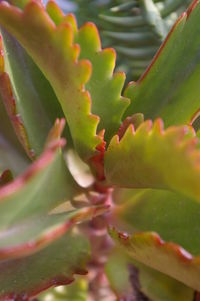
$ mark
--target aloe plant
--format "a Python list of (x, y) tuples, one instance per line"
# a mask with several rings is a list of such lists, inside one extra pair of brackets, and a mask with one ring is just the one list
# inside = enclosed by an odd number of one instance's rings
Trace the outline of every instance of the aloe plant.
[(1, 41), (0, 46), (0, 114), (1, 118), (0, 145), (0, 300), (92, 300), (141, 300), (145, 298), (154, 301), (198, 301), (200, 288), (200, 188), (199, 184), (200, 170), (200, 135), (198, 119), (200, 104), (200, 54), (200, 29), (199, 25), (200, 11), (200, 2), (195, 0), (176, 22), (149, 66), (137, 82), (132, 82), (124, 89), (125, 75), (121, 72), (115, 72), (116, 54), (112, 48), (102, 49), (98, 31), (94, 23), (86, 23), (79, 29), (75, 17), (71, 14), (65, 15), (54, 1), (49, 1), (45, 6), (38, 0), (15, 0), (12, 4), (0, 2)]

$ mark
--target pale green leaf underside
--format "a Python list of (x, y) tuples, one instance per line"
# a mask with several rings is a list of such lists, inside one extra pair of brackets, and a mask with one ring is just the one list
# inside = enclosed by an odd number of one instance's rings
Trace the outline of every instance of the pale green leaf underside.
[(166, 189), (179, 192), (200, 201), (200, 188), (199, 184), (200, 168), (200, 163), (199, 140), (196, 136), (193, 129), (186, 126), (170, 127), (164, 131), (162, 121), (159, 119), (154, 122), (148, 121), (142, 123), (134, 132), (134, 126), (130, 126), (120, 141), (117, 135), (112, 140), (105, 155), (105, 172), (107, 181), (111, 184), (126, 188), (147, 188)]
[(125, 94), (132, 101), (125, 115), (131, 115), (138, 112), (144, 113), (145, 117), (154, 119), (160, 116), (164, 120), (166, 125), (169, 125), (190, 123), (195, 113), (199, 110), (200, 104), (200, 88), (199, 84), (200, 68), (200, 58), (199, 54), (200, 42), (200, 29), (199, 25), (200, 13), (200, 2), (195, 0), (193, 6), (194, 8), (191, 13), (191, 9), (179, 19), (164, 42), (153, 61), (154, 62), (138, 82), (130, 84)]

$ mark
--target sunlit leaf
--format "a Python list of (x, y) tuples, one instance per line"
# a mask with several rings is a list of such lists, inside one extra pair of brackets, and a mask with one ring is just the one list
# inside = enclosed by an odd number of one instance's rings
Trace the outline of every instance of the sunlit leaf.
[(135, 132), (133, 125), (130, 125), (126, 132), (120, 141), (117, 135), (112, 140), (105, 155), (105, 169), (107, 181), (111, 184), (127, 188), (149, 188), (166, 189), (179, 192), (196, 199), (200, 200), (199, 178), (200, 174), (199, 163), (200, 163), (199, 140), (194, 131), (191, 127), (186, 126), (170, 127), (164, 130), (162, 121), (159, 119), (154, 122), (148, 121), (141, 124)]

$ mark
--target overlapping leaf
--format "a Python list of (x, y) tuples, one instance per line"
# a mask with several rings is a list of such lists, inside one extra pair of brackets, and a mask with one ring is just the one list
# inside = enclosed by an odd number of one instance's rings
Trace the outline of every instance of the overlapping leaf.
[(6, 111), (1, 99), (0, 100), (0, 121), (1, 119), (0, 126), (0, 172), (2, 172), (7, 169), (11, 170), (14, 176), (20, 173), (27, 167), (29, 162), (28, 158), (24, 152), (17, 138), (16, 137), (13, 127), (12, 127)]
[[(53, 1), (49, 1), (47, 5), (47, 11), (56, 25), (68, 23), (71, 23), (74, 30), (75, 41), (80, 45), (80, 59), (88, 59), (92, 64), (92, 74), (88, 83), (86, 84), (86, 88), (90, 93), (92, 100), (92, 112), (100, 117), (100, 120), (98, 128), (99, 130), (106, 129), (105, 137), (109, 139), (119, 128), (122, 116), (129, 103), (128, 99), (120, 95), (124, 84), (125, 76), (121, 71), (113, 74), (116, 60), (116, 55), (113, 49), (101, 49), (101, 43), (98, 31), (96, 27), (93, 23), (87, 23), (78, 30), (75, 18), (71, 15), (64, 16), (64, 15)], [(112, 110), (112, 118), (110, 113)]]
[(116, 225), (124, 228), (129, 231), (153, 231), (157, 233), (166, 241), (170, 241), (178, 244), (194, 255), (200, 255), (200, 243), (199, 239), (200, 233), (200, 204), (184, 196), (179, 194), (161, 190), (142, 190), (122, 189), (116, 191), (114, 198), (115, 200), (122, 199), (121, 203), (117, 205), (113, 212), (113, 219), (115, 219)]
[(91, 74), (91, 66), (89, 62), (85, 60), (78, 61), (79, 47), (73, 43), (73, 30), (69, 24), (63, 24), (56, 26), (47, 13), (41, 3), (34, 1), (30, 1), (23, 11), (15, 7), (2, 3), (0, 6), (0, 23), (10, 32), (14, 35), (25, 48), (42, 71), (51, 84), (58, 98), (68, 122), (74, 143), (80, 155), (84, 158), (88, 158), (94, 151), (96, 146), (100, 143), (101, 139), (96, 136), (96, 129), (98, 122), (98, 117), (91, 114), (91, 100), (87, 91), (85, 91), (84, 84), (86, 84)]
[(168, 189), (173, 191), (177, 191), (200, 201), (199, 177), (200, 173), (199, 163), (200, 161), (200, 153), (198, 149), (199, 145), (199, 140), (196, 136), (194, 130), (188, 126), (170, 127), (164, 131), (162, 121), (159, 119), (152, 124), (151, 120), (143, 123), (134, 132), (134, 127), (130, 125), (120, 142), (118, 136), (115, 136), (111, 142), (105, 155), (105, 169), (107, 181), (111, 184), (129, 188), (147, 188)]
[(82, 236), (69, 233), (58, 240), (46, 248), (30, 256), (18, 259), (0, 262), (0, 300), (28, 300), (33, 296), (46, 289), (53, 286), (68, 284), (73, 281), (73, 274), (77, 273), (81, 274), (85, 273), (85, 264), (88, 259), (90, 251), (88, 241)]
[(173, 243), (164, 242), (160, 237), (160, 236), (153, 232), (143, 232), (135, 234), (131, 236), (121, 233), (114, 229), (110, 229), (110, 234), (116, 243), (123, 247), (133, 259), (138, 261), (154, 269), (164, 273), (169, 276), (178, 280), (188, 286), (196, 290), (200, 290), (200, 285), (199, 281), (200, 273), (200, 257), (194, 257), (189, 253), (183, 249), (179, 246)]
[(130, 115), (136, 112), (143, 112), (146, 118), (151, 118), (162, 117), (167, 125), (190, 123), (195, 113), (199, 110), (200, 104), (200, 93), (199, 78), (200, 70), (199, 66), (200, 58), (199, 54), (200, 44), (200, 30), (199, 26), (200, 10), (200, 4), (198, 0), (194, 0), (192, 5), (187, 12), (182, 15), (174, 26), (155, 57), (151, 65), (137, 83), (130, 84), (126, 91), (125, 95), (130, 98), (132, 102), (128, 109), (126, 114)]
[(194, 299), (194, 290), (186, 286), (182, 283), (164, 274), (150, 268), (141, 264), (136, 263), (138, 264), (135, 265), (139, 266), (139, 279), (141, 287), (142, 292), (152, 300), (157, 301), (193, 301)]
[[(44, 143), (50, 129), (58, 117), (63, 117), (62, 110), (53, 90), (50, 85), (41, 72), (24, 50), (15, 39), (8, 34), (5, 30), (1, 29), (1, 31), (3, 38), (3, 45), (1, 45), (1, 57), (2, 63), (0, 83), (0, 94), (16, 133), (20, 141), (29, 157), (33, 158), (41, 153), (43, 149)], [(36, 122), (39, 118), (40, 122)]]
[(76, 276), (76, 281), (71, 284), (67, 286), (62, 285), (47, 291), (41, 294), (36, 298), (41, 301), (45, 301), (48, 297), (55, 301), (87, 301), (88, 291), (88, 281), (87, 277), (83, 276)]
[[(72, 224), (96, 214), (100, 209), (100, 213), (103, 208), (87, 207), (76, 211), (70, 204), (70, 200), (81, 191), (66, 168), (62, 155), (59, 149), (63, 142), (59, 137), (63, 127), (63, 122), (56, 121), (55, 126), (51, 132), (47, 141), (46, 149), (39, 159), (21, 176), (17, 178), (11, 183), (4, 186), (0, 189), (0, 259), (7, 258), (18, 257), (32, 253), (48, 244), (66, 232)], [(68, 212), (64, 214), (53, 214), (52, 210), (60, 204), (68, 201)]]

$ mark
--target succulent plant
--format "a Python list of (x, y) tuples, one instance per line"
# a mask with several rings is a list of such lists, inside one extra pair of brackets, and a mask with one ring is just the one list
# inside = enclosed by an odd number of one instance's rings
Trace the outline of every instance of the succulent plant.
[(200, 1), (195, 0), (176, 22), (149, 66), (137, 82), (132, 82), (124, 89), (125, 75), (121, 72), (115, 72), (116, 53), (112, 48), (102, 49), (99, 34), (95, 25), (89, 22), (78, 28), (75, 17), (71, 14), (65, 15), (54, 1), (50, 0), (45, 7), (39, 0), (14, 0), (12, 4), (0, 2), (1, 43), (0, 48), (0, 114), (1, 118), (0, 141), (0, 300), (70, 300), (79, 301), (86, 300), (105, 301), (118, 300), (133, 301), (137, 300), (168, 301), (198, 301), (200, 286), (200, 133), (198, 118), (200, 106), (200, 29), (199, 25), (200, 11)]
[(147, 68), (156, 52), (168, 33), (175, 21), (187, 7), (191, 1), (185, 0), (166, 0), (162, 1), (154, 0), (133, 0), (129, 1), (121, 1), (121, 4), (113, 7), (107, 10), (107, 14), (105, 11), (100, 16), (104, 22), (101, 22), (102, 26), (104, 29), (103, 33), (105, 37), (109, 38), (109, 42), (117, 51), (119, 55), (119, 64), (122, 64), (130, 74), (131, 77), (137, 79), (144, 71)]

